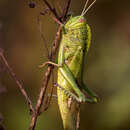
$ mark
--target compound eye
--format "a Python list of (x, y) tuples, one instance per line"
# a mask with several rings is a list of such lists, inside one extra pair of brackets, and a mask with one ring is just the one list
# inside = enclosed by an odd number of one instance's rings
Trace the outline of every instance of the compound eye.
[(79, 23), (83, 23), (84, 21), (84, 19), (80, 18), (79, 21)]

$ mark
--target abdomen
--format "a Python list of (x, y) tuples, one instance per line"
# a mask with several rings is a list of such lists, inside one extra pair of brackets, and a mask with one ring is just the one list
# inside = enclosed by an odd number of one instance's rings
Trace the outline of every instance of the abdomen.
[[(63, 121), (63, 125), (65, 130), (76, 130), (77, 114), (78, 116), (79, 108), (79, 103), (78, 105), (77, 101), (72, 101), (72, 99), (67, 96), (64, 91), (57, 88), (57, 90), (58, 102), (61, 115)], [(83, 51), (81, 48), (80, 54), (76, 56), (76, 52), (79, 46), (67, 46), (65, 49), (65, 62), (68, 66), (77, 81), (80, 81), (81, 78), (83, 57)], [(57, 83), (66, 90), (69, 91), (73, 92), (72, 88), (71, 87), (67, 81), (64, 78), (60, 71), (58, 69), (58, 74)], [(59, 55), (58, 59), (60, 57), (60, 53)], [(61, 45), (63, 44), (62, 42)]]

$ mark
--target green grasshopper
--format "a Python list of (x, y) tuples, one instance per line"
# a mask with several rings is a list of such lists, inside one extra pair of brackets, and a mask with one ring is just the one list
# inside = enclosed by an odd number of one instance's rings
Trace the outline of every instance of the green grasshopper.
[[(86, 9), (89, 0), (87, 0), (83, 10), (80, 16), (73, 17), (71, 16), (63, 26), (62, 37), (59, 50), (58, 57), (58, 64), (57, 64), (50, 62), (46, 62), (46, 63), (54, 65), (58, 67), (58, 75), (57, 82), (56, 87), (57, 85), (57, 90), (58, 102), (61, 115), (63, 122), (63, 126), (65, 130), (76, 130), (77, 128), (76, 123), (79, 110), (79, 103), (85, 102), (96, 103), (97, 101), (97, 95), (88, 88), (83, 82), (83, 64), (85, 57), (85, 53), (86, 55), (88, 51), (91, 43), (91, 31), (89, 26), (86, 22), (86, 20), (84, 16), (89, 9), (95, 2), (97, 0), (94, 0), (92, 4)], [(92, 98), (86, 98), (86, 97), (81, 90), (85, 90), (91, 97)]]

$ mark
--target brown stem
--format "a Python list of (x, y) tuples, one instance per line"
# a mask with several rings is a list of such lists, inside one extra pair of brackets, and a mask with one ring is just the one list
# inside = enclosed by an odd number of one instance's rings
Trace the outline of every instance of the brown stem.
[(48, 1), (47, 0), (43, 0), (44, 2), (50, 10), (55, 17), (56, 19), (60, 21), (60, 19), (57, 13), (55, 8), (52, 8)]
[(40, 15), (37, 20), (38, 24), (38, 29), (39, 31), (44, 44), (44, 46), (46, 50), (46, 55), (49, 60), (49, 50), (47, 46), (47, 42), (45, 38), (41, 29), (42, 27), (40, 20)]
[(31, 101), (25, 90), (20, 82), (20, 81), (17, 77), (15, 73), (14, 73), (12, 69), (9, 65), (3, 53), (3, 51), (0, 47), (0, 56), (1, 60), (6, 68), (7, 70), (15, 81), (19, 88), (21, 92), (25, 98), (29, 106), (31, 114), (32, 113), (34, 112), (34, 109)]
[[(30, 125), (29, 130), (34, 130), (35, 128), (36, 123), (40, 110), (40, 109), (42, 105), (43, 101), (46, 91), (47, 87), (51, 74), (52, 71), (54, 67), (51, 65), (49, 65), (47, 69), (43, 78), (43, 82), (41, 83), (43, 83), (41, 89), (39, 97), (37, 101), (36, 107), (35, 108), (35, 112), (33, 113)], [(58, 49), (58, 45), (60, 38), (61, 31), (61, 27), (60, 25), (56, 34), (56, 38), (55, 38), (51, 52), (51, 59), (54, 59), (54, 57), (56, 53), (57, 47)]]
[(46, 103), (46, 105), (43, 112), (47, 110), (48, 109), (51, 102), (52, 97), (54, 88), (54, 72), (52, 70), (52, 85), (50, 93), (50, 95), (49, 99), (47, 98), (48, 99)]
[[(46, 71), (44, 77), (43, 75), (43, 80), (41, 89), (38, 100), (37, 101), (37, 105), (36, 103), (35, 109), (34, 109), (31, 101), (25, 90), (19, 80), (16, 76), (16, 75), (13, 71), (11, 67), (9, 65), (5, 57), (4, 57), (2, 49), (0, 49), (0, 56), (1, 60), (12, 77), (15, 81), (19, 88), (21, 92), (24, 96), (26, 100), (29, 105), (30, 110), (32, 113), (32, 118), (30, 124), (29, 130), (33, 130), (35, 129), (36, 121), (37, 123), (37, 118), (38, 118), (41, 106), (42, 106), (46, 91), (48, 83), (50, 79), (51, 74), (54, 67), (55, 66), (49, 65), (48, 66), (48, 67)], [(49, 58), (53, 61), (55, 59), (56, 51), (59, 45), (59, 42), (61, 33), (62, 25), (62, 21), (63, 23), (65, 19), (68, 11), (71, 0), (67, 0), (66, 3), (66, 5), (63, 11), (63, 17), (59, 17), (57, 13), (55, 8), (52, 8), (48, 1), (47, 0), (43, 0), (43, 1), (47, 6), (50, 10), (51, 12), (54, 16), (55, 17), (54, 20), (55, 21), (60, 25), (57, 31), (55, 39), (52, 45), (52, 46), (51, 50), (49, 54)], [(42, 37), (43, 39), (43, 36)]]
[[(51, 65), (49, 65), (47, 69), (43, 78), (43, 80), (41, 89), (39, 97), (37, 101), (36, 107), (35, 108), (35, 112), (33, 113), (30, 125), (29, 130), (34, 130), (35, 128), (36, 123), (40, 110), (41, 107), (43, 102), (47, 87), (52, 71), (54, 67)], [(62, 25), (60, 24), (60, 25), (56, 34), (55, 40), (54, 40), (52, 48), (50, 52), (50, 56), (49, 56), (52, 61), (53, 61), (55, 57), (56, 51), (59, 45), (58, 45), (60, 38), (61, 31)], [(54, 15), (56, 20), (61, 22), (62, 22), (58, 15), (57, 16), (56, 10), (52, 8), (50, 4), (49, 4), (47, 0), (43, 0), (50, 10)], [(63, 16), (62, 18), (64, 21), (67, 14), (70, 4), (71, 0), (67, 0), (66, 5), (63, 12)]]
[(65, 21), (67, 16), (68, 11), (70, 6), (71, 0), (67, 0), (67, 1), (64, 8), (63, 13), (62, 20)]
[(63, 23), (59, 20), (54, 17), (52, 17), (55, 22), (60, 25), (63, 26)]

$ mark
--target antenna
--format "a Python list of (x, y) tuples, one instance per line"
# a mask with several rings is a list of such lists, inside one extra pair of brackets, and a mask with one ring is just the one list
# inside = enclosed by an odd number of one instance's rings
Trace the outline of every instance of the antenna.
[[(84, 8), (81, 14), (81, 16), (84, 16), (93, 5), (95, 4), (96, 0), (95, 0), (89, 5), (87, 9), (86, 8), (88, 4), (89, 0), (87, 0), (85, 4)], [(85, 9), (86, 9), (86, 10), (85, 11)]]
[(89, 0), (86, 0), (86, 2), (82, 12), (81, 15), (83, 14), (88, 4)]

